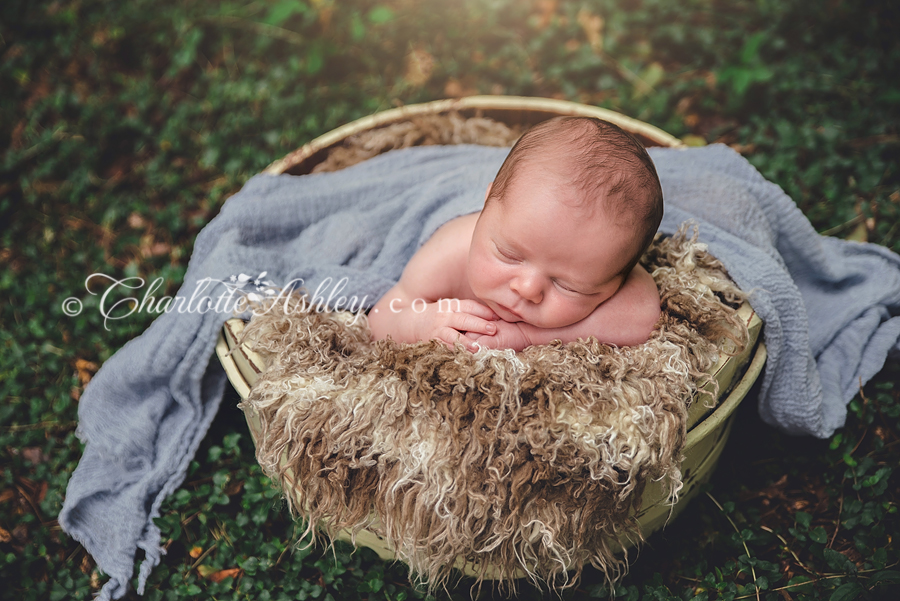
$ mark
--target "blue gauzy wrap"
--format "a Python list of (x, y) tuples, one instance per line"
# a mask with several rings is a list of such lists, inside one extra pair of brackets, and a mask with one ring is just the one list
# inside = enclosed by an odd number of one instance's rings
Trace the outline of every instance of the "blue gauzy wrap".
[[(225, 204), (217, 217), (199, 234), (179, 297), (193, 300), (176, 305), (106, 362), (87, 387), (79, 403), (79, 435), (86, 444), (84, 455), (70, 481), (59, 521), (65, 531), (82, 543), (111, 580), (101, 589), (100, 600), (123, 597), (134, 571), (135, 553), (141, 548), (146, 556), (140, 568), (138, 592), (142, 594), (149, 572), (160, 560), (160, 532), (153, 522), (164, 499), (182, 483), (190, 462), (217, 410), (227, 378), (213, 355), (217, 336), (233, 305), (215, 303), (230, 291), (231, 276), (261, 274), (278, 286), (295, 280), (333, 305), (353, 296), (367, 308), (395, 283), (412, 254), (443, 222), (481, 208), (485, 191), (509, 150), (466, 145), (417, 147), (390, 152), (336, 173), (299, 176), (255, 176)], [(768, 423), (790, 433), (826, 437), (845, 422), (847, 404), (859, 387), (880, 370), (890, 350), (900, 351), (900, 257), (885, 248), (819, 236), (792, 201), (729, 147), (717, 145), (698, 149), (651, 149), (667, 202), (661, 231), (673, 234), (684, 221), (694, 220), (711, 253), (722, 261), (737, 284), (750, 293), (750, 303), (765, 322), (764, 335), (769, 355), (759, 399), (760, 416)]]

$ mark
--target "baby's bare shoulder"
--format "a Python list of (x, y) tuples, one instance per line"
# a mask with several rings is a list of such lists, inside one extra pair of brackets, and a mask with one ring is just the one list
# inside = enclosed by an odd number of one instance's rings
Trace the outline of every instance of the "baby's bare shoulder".
[(471, 241), (473, 232), (480, 212), (476, 212), (458, 217), (451, 220), (439, 227), (423, 247), (430, 245), (451, 245), (464, 247), (467, 251)]
[(465, 279), (466, 262), (474, 228), (478, 213), (457, 217), (443, 225), (417, 251), (405, 268), (402, 278), (412, 288), (422, 291), (424, 296), (436, 296), (453, 297), (461, 281)]
[(442, 260), (457, 261), (463, 257), (467, 257), (478, 213), (458, 217), (444, 224), (426, 241), (413, 258), (416, 259), (419, 255), (423, 255), (431, 261), (438, 261)]

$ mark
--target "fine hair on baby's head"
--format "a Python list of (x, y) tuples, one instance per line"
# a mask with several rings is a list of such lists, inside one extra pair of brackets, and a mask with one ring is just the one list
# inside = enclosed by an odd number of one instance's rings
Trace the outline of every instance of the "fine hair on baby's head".
[(586, 206), (599, 203), (605, 217), (635, 230), (634, 256), (621, 272), (625, 274), (631, 271), (653, 239), (663, 216), (663, 200), (661, 187), (655, 167), (644, 146), (632, 135), (613, 124), (596, 118), (584, 117), (557, 117), (538, 124), (526, 131), (515, 144), (494, 179), (487, 202), (503, 202), (508, 188), (518, 175), (536, 166), (547, 166), (564, 184), (572, 186), (578, 191), (579, 203)]

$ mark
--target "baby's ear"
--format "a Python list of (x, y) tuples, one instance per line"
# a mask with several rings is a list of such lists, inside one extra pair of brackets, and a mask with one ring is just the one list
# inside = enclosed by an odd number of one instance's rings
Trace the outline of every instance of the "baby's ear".
[(486, 202), (490, 195), (491, 190), (492, 188), (493, 182), (492, 182), (488, 185), (485, 197), (485, 202)]

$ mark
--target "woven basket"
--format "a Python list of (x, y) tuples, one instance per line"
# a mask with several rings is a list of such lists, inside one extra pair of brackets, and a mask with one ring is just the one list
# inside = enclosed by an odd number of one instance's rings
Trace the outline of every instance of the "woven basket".
[[(596, 117), (613, 123), (633, 134), (646, 146), (683, 147), (681, 141), (653, 126), (608, 110), (560, 100), (501, 96), (474, 96), (455, 100), (443, 100), (393, 109), (365, 117), (326, 133), (270, 165), (264, 173), (301, 175), (309, 173), (326, 160), (331, 150), (345, 145), (353, 136), (424, 117), (456, 113), (463, 117), (484, 117), (522, 129), (552, 117), (566, 115)], [(722, 355), (711, 371), (720, 392), (716, 406), (710, 409), (703, 403), (693, 403), (688, 414), (688, 429), (682, 466), (683, 489), (675, 506), (666, 505), (666, 494), (661, 483), (649, 481), (642, 496), (642, 508), (637, 517), (643, 537), (657, 530), (681, 511), (712, 474), (729, 435), (735, 411), (760, 374), (766, 358), (765, 346), (759, 340), (762, 322), (746, 302), (737, 313), (748, 326), (750, 341), (740, 354)], [(244, 325), (241, 320), (234, 319), (227, 322), (220, 337), (216, 350), (230, 381), (242, 399), (246, 399), (251, 387), (266, 368), (264, 360), (244, 346), (237, 347)], [(372, 548), (383, 559), (394, 559), (395, 555), (383, 539), (368, 530), (356, 535), (356, 543)], [(248, 426), (255, 441), (260, 428), (258, 420), (247, 413)]]

